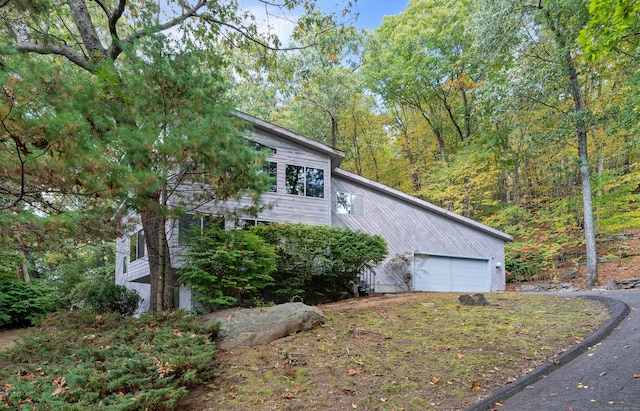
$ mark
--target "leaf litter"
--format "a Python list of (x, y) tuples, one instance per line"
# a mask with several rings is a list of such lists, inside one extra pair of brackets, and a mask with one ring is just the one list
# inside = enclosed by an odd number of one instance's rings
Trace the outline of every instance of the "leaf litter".
[[(251, 410), (359, 409), (376, 410), (451, 410), (462, 409), (490, 395), (492, 391), (514, 381), (582, 340), (605, 322), (609, 312), (600, 302), (575, 298), (506, 293), (486, 294), (493, 306), (475, 307), (459, 305), (456, 294), (413, 293), (395, 297), (372, 297), (319, 306), (328, 320), (325, 326), (283, 338), (270, 344), (217, 355), (218, 375), (211, 384), (191, 392), (180, 408), (186, 410)], [(302, 358), (306, 360), (290, 362), (287, 358)]]

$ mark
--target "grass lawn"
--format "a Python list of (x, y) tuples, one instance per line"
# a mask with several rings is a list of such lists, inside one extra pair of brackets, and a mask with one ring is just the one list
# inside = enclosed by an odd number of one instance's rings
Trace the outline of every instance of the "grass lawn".
[(217, 360), (218, 377), (208, 385), (191, 392), (182, 404), (184, 409), (203, 410), (452, 410), (461, 409), (487, 396), (494, 390), (522, 376), (582, 340), (608, 319), (607, 309), (598, 302), (571, 297), (553, 297), (530, 294), (499, 293), (485, 295), (493, 306), (477, 307), (460, 305), (455, 294), (410, 294), (393, 298), (378, 298), (350, 301), (321, 306), (328, 322), (323, 327), (288, 337), (267, 345), (218, 354)]
[(195, 320), (176, 314), (145, 316), (139, 319), (71, 313), (58, 313), (21, 334), (22, 339), (14, 346), (0, 353), (0, 408), (31, 410), (83, 410), (92, 408), (130, 410), (453, 410), (464, 408), (530, 371), (588, 336), (608, 318), (607, 309), (598, 302), (576, 298), (509, 293), (485, 294), (492, 306), (477, 307), (460, 305), (455, 294), (416, 293), (392, 297), (377, 297), (351, 300), (320, 306), (327, 319), (325, 326), (284, 338), (266, 345), (229, 352), (217, 352), (208, 338), (212, 331)]

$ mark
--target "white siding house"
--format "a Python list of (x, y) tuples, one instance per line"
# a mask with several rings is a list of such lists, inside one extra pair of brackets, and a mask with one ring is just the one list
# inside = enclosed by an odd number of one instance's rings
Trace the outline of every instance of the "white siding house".
[[(276, 177), (276, 184), (263, 197), (263, 201), (274, 206), (247, 220), (248, 225), (257, 222), (282, 222), (342, 226), (382, 236), (388, 244), (389, 256), (385, 261), (363, 277), (375, 292), (397, 292), (409, 290), (476, 292), (500, 291), (505, 289), (504, 256), (504, 242), (512, 240), (509, 235), (380, 184), (340, 169), (344, 153), (295, 133), (242, 113), (236, 115), (253, 123), (253, 131), (247, 138), (269, 152), (269, 172)], [(148, 261), (144, 248), (142, 227), (139, 223), (132, 234), (116, 239), (116, 282), (138, 291), (144, 299), (141, 311), (147, 311), (150, 290)], [(166, 227), (174, 266), (179, 267), (182, 263), (180, 255), (184, 247), (180, 242), (180, 231), (194, 224), (201, 224), (200, 219), (187, 218), (180, 221), (169, 221)], [(176, 290), (180, 308), (191, 309), (191, 296), (188, 288), (181, 284)], [(196, 210), (199, 214), (225, 217), (213, 204), (204, 204)], [(233, 226), (233, 219), (225, 218), (221, 223), (228, 227)], [(226, 204), (227, 210), (243, 204)]]

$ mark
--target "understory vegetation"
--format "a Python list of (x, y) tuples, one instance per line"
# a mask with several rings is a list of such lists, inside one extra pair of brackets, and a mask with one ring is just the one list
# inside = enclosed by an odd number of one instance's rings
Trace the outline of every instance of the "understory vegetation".
[(411, 294), (392, 298), (382, 297), (322, 306), (327, 321), (324, 326), (296, 334), (264, 346), (218, 353), (214, 342), (215, 327), (206, 326), (183, 312), (144, 314), (140, 318), (124, 317), (119, 314), (97, 314), (87, 311), (56, 313), (37, 322), (14, 347), (0, 354), (0, 407), (18, 410), (178, 410), (319, 409), (398, 409), (415, 410), (460, 409), (555, 357), (559, 353), (583, 339), (607, 319), (607, 309), (598, 302), (576, 298), (504, 293), (487, 296), (492, 305), (483, 307), (460, 306), (455, 294)]
[(100, 408), (116, 410), (175, 410), (177, 402), (185, 396), (189, 388), (212, 380), (216, 350), (213, 340), (215, 328), (197, 322), (184, 312), (145, 314), (139, 318), (125, 317), (115, 313), (96, 314), (86, 310), (77, 312), (58, 312), (39, 321), (14, 348), (0, 356), (0, 405), (6, 409), (23, 410), (84, 410)]

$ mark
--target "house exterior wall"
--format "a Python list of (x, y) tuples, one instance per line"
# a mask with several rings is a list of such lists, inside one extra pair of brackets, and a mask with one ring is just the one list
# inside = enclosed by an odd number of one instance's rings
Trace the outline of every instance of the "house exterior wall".
[[(271, 206), (255, 216), (232, 215), (233, 210), (252, 205), (249, 199), (234, 200), (221, 204), (211, 202), (194, 206), (190, 213), (225, 217), (225, 227), (233, 228), (235, 218), (284, 223), (302, 223), (312, 225), (331, 225), (331, 184), (332, 154), (310, 148), (291, 139), (285, 139), (274, 136), (270, 130), (256, 129), (249, 138), (276, 151), (266, 159), (277, 164), (277, 192), (263, 193), (262, 204)], [(143, 312), (148, 310), (150, 289), (148, 277), (149, 273), (148, 256), (131, 261), (130, 254), (130, 239), (128, 235), (117, 239), (116, 252), (119, 263), (116, 269), (116, 283), (124, 285), (139, 292), (144, 299), (139, 311)], [(286, 165), (302, 166), (323, 170), (324, 178), (324, 192), (322, 198), (287, 194), (285, 190)], [(184, 264), (185, 245), (181, 243), (179, 236), (179, 221), (169, 220), (166, 227), (167, 238), (172, 258), (172, 266), (178, 268)], [(176, 190), (176, 196), (168, 199), (168, 203), (189, 202), (198, 187), (185, 184)], [(181, 283), (179, 293), (179, 308), (192, 309), (191, 296), (185, 285)], [(134, 232), (141, 230), (142, 226), (138, 222)]]
[[(456, 257), (468, 257), (486, 259), (490, 261), (491, 277), (491, 291), (505, 290), (504, 261), (504, 242), (508, 239), (506, 235), (502, 238), (491, 233), (486, 233), (471, 225), (469, 220), (445, 211), (441, 214), (425, 209), (419, 200), (412, 202), (403, 201), (403, 197), (410, 197), (389, 188), (336, 169), (332, 178), (332, 224), (379, 235), (385, 239), (389, 248), (388, 258), (375, 268), (375, 282), (374, 287), (376, 292), (392, 292), (405, 291), (409, 288), (399, 274), (398, 267), (412, 269), (414, 253)], [(364, 199), (364, 213), (360, 216), (336, 213), (336, 197), (338, 192), (362, 195)], [(403, 256), (408, 265), (399, 264), (398, 256)], [(436, 206), (430, 206), (435, 210), (440, 211)]]
[[(142, 299), (138, 312), (145, 312), (149, 310), (149, 304), (150, 288), (149, 284), (142, 283), (135, 281), (149, 275), (149, 267), (148, 256), (146, 252), (144, 257), (138, 259), (132, 260), (130, 256), (130, 236), (127, 235), (116, 239), (116, 276), (115, 280), (116, 284), (125, 286), (138, 292)], [(142, 229), (141, 223), (137, 223), (133, 232), (137, 232)]]

